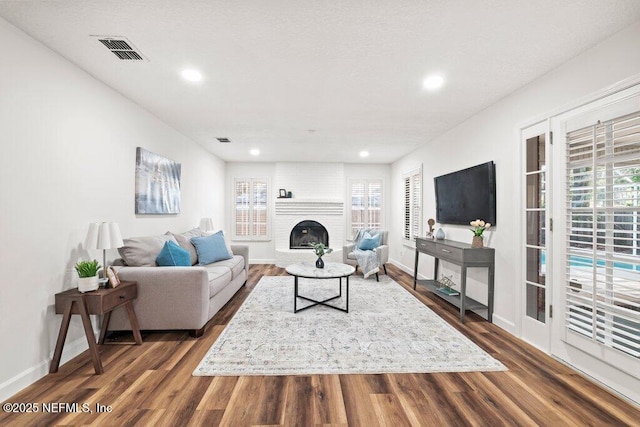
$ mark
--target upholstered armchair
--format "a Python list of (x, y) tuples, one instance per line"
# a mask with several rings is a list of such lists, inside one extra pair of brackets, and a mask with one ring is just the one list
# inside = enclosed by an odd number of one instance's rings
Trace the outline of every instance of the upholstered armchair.
[[(384, 230), (377, 231), (381, 235), (380, 244), (375, 250), (377, 254), (380, 267), (384, 268), (384, 273), (387, 274), (386, 265), (389, 259), (388, 235), (388, 231)], [(351, 265), (355, 267), (357, 273), (358, 267), (357, 260), (353, 252), (355, 248), (355, 243), (351, 243), (344, 246), (342, 255), (343, 259), (343, 263)], [(379, 281), (378, 273), (376, 273), (376, 280)]]

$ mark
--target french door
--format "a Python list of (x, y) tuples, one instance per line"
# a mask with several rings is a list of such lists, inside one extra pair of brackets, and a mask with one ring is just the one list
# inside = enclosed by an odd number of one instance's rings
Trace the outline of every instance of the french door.
[(551, 209), (550, 178), (550, 136), (548, 128), (548, 122), (544, 121), (523, 130), (521, 136), (523, 159), (523, 183), (524, 187), (523, 216), (524, 243), (523, 254), (523, 276), (520, 282), (520, 313), (521, 337), (542, 350), (548, 352), (550, 347), (551, 287), (552, 250), (550, 244), (551, 219), (548, 213)]

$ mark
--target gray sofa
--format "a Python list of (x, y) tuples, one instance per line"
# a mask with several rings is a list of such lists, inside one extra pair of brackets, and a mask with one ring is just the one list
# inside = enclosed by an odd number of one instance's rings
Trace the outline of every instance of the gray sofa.
[[(124, 259), (116, 260), (114, 265), (120, 280), (137, 281), (138, 295), (133, 304), (141, 330), (189, 330), (192, 336), (197, 337), (202, 335), (206, 324), (234, 295), (246, 282), (249, 263), (248, 247), (244, 245), (229, 245), (233, 253), (233, 258), (205, 265), (197, 265), (197, 254), (192, 267), (163, 267), (155, 266), (155, 259), (167, 239), (186, 247), (190, 237), (204, 234), (195, 229), (180, 235), (170, 233), (160, 236), (150, 236), (141, 238), (125, 239), (125, 247), (119, 250)], [(132, 330), (125, 309), (120, 307), (112, 312), (109, 330)], [(141, 252), (143, 256), (142, 260), (131, 255), (132, 248)], [(135, 265), (128, 265), (126, 260)]]

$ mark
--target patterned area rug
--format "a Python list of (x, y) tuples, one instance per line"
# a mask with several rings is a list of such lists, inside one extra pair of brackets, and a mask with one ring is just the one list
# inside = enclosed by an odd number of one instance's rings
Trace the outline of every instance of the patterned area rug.
[[(488, 371), (507, 370), (504, 366), (452, 327), (402, 287), (382, 274), (378, 283), (374, 279), (350, 278), (349, 313), (318, 306), (293, 314), (294, 277), (263, 277), (194, 371), (193, 376), (290, 375), (317, 374), (401, 373)], [(338, 295), (338, 279), (318, 280), (300, 278), (299, 294), (318, 300)], [(344, 290), (343, 297), (330, 302), (344, 308)], [(298, 309), (308, 304), (305, 300), (298, 300)]]

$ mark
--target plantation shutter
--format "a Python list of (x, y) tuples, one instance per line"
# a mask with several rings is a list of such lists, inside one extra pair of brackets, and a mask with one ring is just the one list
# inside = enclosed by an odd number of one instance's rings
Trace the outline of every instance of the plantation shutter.
[(422, 175), (420, 171), (414, 173), (412, 177), (412, 211), (411, 238), (414, 239), (420, 236), (421, 232), (421, 223), (420, 219), (422, 215), (421, 189), (422, 179)]
[(235, 180), (235, 233), (237, 237), (246, 237), (250, 236), (251, 213), (250, 210), (250, 180)]
[(382, 226), (381, 212), (382, 196), (382, 180), (372, 180), (367, 182), (368, 197), (367, 198), (367, 228), (379, 230)]
[(252, 208), (253, 216), (253, 237), (263, 238), (267, 237), (267, 217), (268, 213), (267, 206), (267, 185), (266, 181), (260, 180), (253, 180), (253, 204)]
[(574, 334), (602, 346), (617, 350), (640, 359), (640, 111), (611, 120), (567, 133), (567, 192), (566, 246), (565, 327), (569, 338)]
[(411, 177), (409, 176), (404, 178), (405, 203), (405, 210), (404, 233), (404, 238), (408, 240), (411, 236)]
[(351, 236), (355, 236), (358, 230), (365, 228), (365, 181), (353, 181), (351, 187)]
[(405, 206), (404, 238), (408, 240), (412, 240), (420, 236), (421, 232), (422, 200), (422, 193), (421, 189), (422, 185), (422, 173), (420, 168), (409, 173), (404, 176)]
[(269, 220), (268, 207), (268, 185), (267, 180), (261, 179), (235, 179), (234, 184), (235, 206), (234, 212), (235, 232), (235, 238), (244, 239), (263, 239), (268, 238), (268, 224)]

